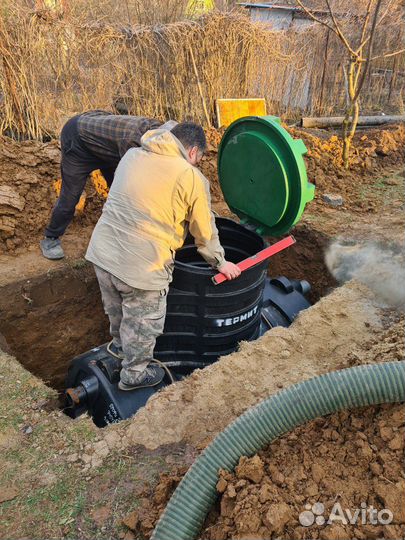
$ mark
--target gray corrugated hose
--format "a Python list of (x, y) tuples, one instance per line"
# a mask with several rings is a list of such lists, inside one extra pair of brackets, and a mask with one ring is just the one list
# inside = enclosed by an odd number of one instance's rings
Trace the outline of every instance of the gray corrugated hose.
[(333, 372), (296, 384), (268, 398), (239, 417), (214, 439), (192, 466), (179, 485), (171, 498), (152, 535), (152, 540), (192, 540), (198, 535), (207, 514), (217, 497), (216, 486), (219, 468), (232, 471), (242, 455), (250, 456), (283, 434), (297, 426), (315, 418), (344, 409), (379, 404), (405, 401), (405, 361), (360, 366)]

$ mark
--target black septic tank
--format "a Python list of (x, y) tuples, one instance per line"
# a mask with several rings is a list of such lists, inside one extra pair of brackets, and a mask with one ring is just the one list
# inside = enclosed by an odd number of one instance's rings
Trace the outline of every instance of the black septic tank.
[[(191, 237), (188, 237), (182, 249), (177, 252), (174, 273), (167, 300), (167, 312), (164, 334), (158, 338), (154, 356), (165, 363), (174, 380), (179, 380), (197, 368), (202, 368), (216, 361), (218, 357), (235, 351), (241, 340), (254, 340), (274, 326), (289, 326), (299, 312), (310, 305), (305, 296), (310, 287), (307, 282), (280, 277), (273, 279), (266, 277), (268, 260), (244, 271), (239, 278), (215, 286), (211, 278), (217, 273), (209, 267), (199, 255)], [(105, 343), (81, 355), (72, 360), (66, 379), (65, 412), (74, 419), (87, 411), (99, 428), (129, 417), (145, 404), (151, 395), (172, 381), (167, 375), (159, 386), (126, 392), (120, 391), (118, 387), (120, 362), (109, 354)], [(254, 255), (265, 247), (264, 241), (258, 234), (228, 219), (216, 218), (220, 240), (225, 249), (227, 259), (235, 263)]]
[[(158, 338), (154, 354), (159, 360), (168, 361), (196, 362), (206, 364), (217, 360), (219, 356), (233, 352), (240, 341), (256, 339), (259, 335), (261, 316), (262, 297), (268, 260), (243, 272), (239, 278), (216, 286), (212, 283), (212, 278), (216, 273), (203, 259), (199, 254), (191, 236), (186, 239), (185, 245), (176, 253), (175, 268), (167, 300), (167, 311), (164, 334)], [(255, 254), (265, 247), (264, 240), (256, 233), (229, 219), (217, 218), (216, 222), (221, 244), (224, 248), (226, 259), (235, 263)]]
[[(220, 356), (234, 352), (241, 340), (254, 340), (274, 326), (288, 326), (301, 311), (310, 305), (305, 296), (309, 289), (308, 282), (291, 280), (283, 276), (272, 278), (266, 277), (268, 261), (264, 261), (244, 271), (238, 279), (215, 286), (211, 280), (215, 273), (199, 255), (192, 237), (188, 237), (183, 248), (177, 252), (173, 277), (167, 300), (167, 315), (163, 335), (158, 338), (154, 356), (163, 362), (170, 371), (159, 386), (124, 392), (118, 389), (120, 365), (118, 360), (110, 355), (105, 344), (95, 348), (73, 359), (66, 378), (66, 413), (74, 419), (87, 411), (97, 426), (102, 427), (129, 417), (145, 404), (151, 395), (165, 385), (215, 361)], [(279, 236), (286, 234), (299, 219), (307, 203), (314, 197), (314, 186), (308, 183), (302, 155), (306, 152), (303, 142), (292, 138), (281, 126), (279, 120), (272, 117), (247, 117), (235, 121), (226, 131), (219, 150), (218, 173), (225, 200), (229, 206), (250, 228), (245, 227), (228, 219), (220, 218), (216, 220), (220, 238), (228, 260), (237, 263), (254, 255), (266, 247), (261, 235)]]

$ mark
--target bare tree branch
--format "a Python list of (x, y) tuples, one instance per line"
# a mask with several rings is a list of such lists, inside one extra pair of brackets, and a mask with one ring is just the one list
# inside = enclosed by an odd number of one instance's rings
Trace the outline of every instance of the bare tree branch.
[(374, 0), (369, 0), (368, 6), (367, 7), (367, 11), (364, 19), (361, 36), (360, 41), (360, 45), (357, 51), (360, 55), (364, 45), (363, 43), (364, 41), (367, 28), (371, 12), (371, 7)]
[(376, 56), (371, 58), (370, 60), (372, 61), (378, 59), (392, 57), (402, 53), (405, 52), (405, 48), (404, 48), (397, 51)]
[(316, 22), (327, 27), (337, 35), (351, 54), (358, 56), (356, 52), (352, 48), (343, 34), (337, 22), (330, 5), (328, 0), (326, 0), (328, 7), (330, 15), (334, 24), (332, 25), (325, 21), (315, 16), (313, 12), (303, 4), (301, 0), (296, 0), (297, 3), (310, 18)]
[[(393, 0), (389, 0), (389, 1), (384, 12), (379, 19), (376, 24), (376, 27), (378, 27), (389, 12), (393, 2)], [(357, 50), (358, 51), (362, 49), (369, 41), (370, 37), (370, 35), (369, 35), (365, 38), (363, 38), (363, 40)]]
[(357, 56), (356, 52), (353, 50), (349, 43), (347, 39), (344, 35), (338, 23), (329, 0), (325, 0), (330, 14), (330, 16), (336, 29), (336, 32), (339, 37), (349, 51), (352, 55)]
[(325, 26), (332, 31), (337, 35), (338, 35), (335, 28), (331, 25), (321, 19), (317, 17), (303, 4), (301, 0), (296, 0), (298, 4), (309, 17), (316, 22), (324, 26)]
[(368, 50), (366, 58), (366, 62), (364, 67), (363, 72), (358, 83), (356, 92), (353, 101), (356, 101), (358, 98), (365, 80), (367, 74), (371, 59), (373, 44), (374, 36), (380, 8), (381, 8), (382, 0), (377, 0), (372, 25), (370, 32), (370, 38), (368, 44)]

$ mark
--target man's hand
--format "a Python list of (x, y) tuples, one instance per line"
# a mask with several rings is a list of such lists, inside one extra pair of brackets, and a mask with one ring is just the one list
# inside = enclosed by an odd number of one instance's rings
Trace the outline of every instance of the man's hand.
[(226, 276), (227, 280), (231, 280), (237, 278), (241, 273), (241, 271), (238, 266), (231, 262), (225, 261), (221, 266), (217, 268), (219, 272), (220, 272)]

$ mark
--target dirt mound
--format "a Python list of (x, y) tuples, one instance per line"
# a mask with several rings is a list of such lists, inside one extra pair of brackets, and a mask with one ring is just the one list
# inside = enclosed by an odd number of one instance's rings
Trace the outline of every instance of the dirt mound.
[[(60, 152), (57, 141), (42, 143), (35, 141), (18, 142), (6, 137), (1, 137), (0, 142), (0, 253), (11, 252), (20, 247), (25, 246), (40, 238), (49, 219), (52, 207), (57, 197), (58, 180), (60, 176)], [(92, 182), (88, 182), (86, 189), (86, 212), (79, 212), (72, 227), (76, 224), (80, 227), (96, 222), (104, 200), (102, 196), (98, 194)]]
[[(346, 206), (354, 210), (363, 211), (373, 210), (375, 206), (372, 195), (372, 189), (368, 190), (366, 186), (374, 186), (377, 177), (384, 176), (389, 168), (402, 166), (404, 159), (403, 147), (405, 142), (405, 128), (402, 124), (384, 129), (371, 129), (364, 132), (359, 131), (355, 136), (353, 145), (350, 171), (343, 169), (341, 160), (342, 144), (340, 136), (326, 132), (316, 131), (312, 132), (296, 128), (288, 128), (293, 138), (302, 138), (309, 151), (305, 157), (307, 168), (308, 177), (317, 187), (316, 195), (319, 199), (321, 194), (329, 192), (342, 194)], [(365, 188), (368, 196), (364, 196)]]
[[(402, 476), (404, 455), (405, 411), (402, 405), (392, 406), (388, 405), (352, 411), (344, 411), (325, 418), (318, 419), (291, 432), (251, 458), (242, 457), (234, 473), (221, 470), (217, 488), (221, 498), (217, 506), (208, 519), (209, 524), (200, 536), (206, 540), (224, 540), (230, 538), (259, 538), (321, 539), (326, 540), (384, 538), (397, 539), (403, 537), (405, 532), (405, 508), (403, 504), (405, 493), (405, 481)], [(362, 510), (374, 507), (378, 512), (385, 508), (393, 512), (393, 520), (389, 525), (373, 524), (368, 516), (366, 524), (360, 516), (356, 524), (344, 523), (341, 519), (332, 524), (327, 523), (330, 513), (340, 516), (338, 505), (354, 513), (357, 508)]]
[[(402, 405), (386, 405), (341, 412), (319, 419), (297, 428), (279, 439), (252, 458), (242, 457), (234, 472), (222, 471), (217, 485), (219, 500), (208, 517), (201, 538), (208, 540), (276, 538), (336, 540), (382, 538), (396, 539), (404, 537), (405, 529), (403, 464), (405, 411)], [(295, 371), (303, 369), (307, 352), (318, 366), (324, 358), (328, 359), (327, 370), (362, 364), (405, 359), (404, 315), (394, 310), (385, 310), (381, 313), (382, 328), (371, 327), (369, 322), (349, 313), (360, 298), (337, 297), (347, 285), (324, 299), (300, 318), (287, 332), (292, 336), (280, 351), (277, 344), (279, 337), (273, 333), (273, 339), (266, 344), (263, 340), (253, 351), (250, 344), (233, 358), (233, 367), (238, 373), (237, 358), (249, 359), (244, 378), (236, 374), (233, 379), (234, 385), (240, 378), (249, 390), (260, 392), (259, 383), (252, 383), (252, 372), (257, 370), (261, 349), (271, 355), (271, 363), (267, 363), (267, 374), (260, 373), (269, 394), (292, 382)], [(219, 423), (229, 410), (236, 412), (237, 404), (230, 394), (226, 381), (227, 365), (223, 358), (215, 374), (211, 372), (199, 385), (207, 384), (213, 396), (206, 411), (199, 398), (201, 391), (191, 382), (187, 403), (180, 402), (182, 413), (176, 417), (178, 423), (184, 422), (192, 407), (198, 413), (187, 426), (186, 439), (193, 439), (193, 432), (202, 417), (205, 426)], [(149, 537), (171, 495), (183, 476), (183, 470), (177, 470), (169, 475), (162, 475), (158, 486), (150, 491), (125, 523), (132, 531)], [(303, 518), (309, 520), (314, 503), (324, 504), (322, 517), (328, 517), (337, 502), (344, 511), (364, 510), (362, 502), (379, 510), (386, 508), (394, 512), (394, 519), (389, 525), (379, 526), (359, 521), (354, 525), (340, 523), (304, 526), (299, 521), (300, 513), (307, 512)], [(330, 329), (335, 346), (337, 342), (336, 328), (345, 333), (350, 350), (338, 363), (328, 348), (319, 329), (328, 327), (338, 320), (338, 326)], [(174, 392), (167, 396), (165, 424), (170, 431), (170, 409), (179, 403)], [(354, 344), (353, 337), (359, 331), (369, 337)], [(305, 349), (299, 337), (301, 330), (306, 332)], [(336, 307), (340, 302), (348, 308), (345, 314)], [(331, 305), (337, 308), (329, 318), (327, 314)], [(243, 391), (237, 385), (236, 391), (244, 401)], [(294, 357), (294, 350), (301, 351), (299, 360)], [(316, 311), (323, 302), (322, 317)], [(284, 366), (277, 362), (278, 354), (283, 358)], [(277, 374), (281, 371), (283, 383), (278, 382)], [(162, 432), (163, 428), (153, 423), (154, 429)], [(138, 414), (131, 427), (136, 428)], [(359, 326), (354, 330), (352, 322)], [(199, 445), (205, 446), (207, 439)]]
[[(14, 251), (39, 240), (48, 221), (60, 187), (60, 150), (57, 140), (46, 143), (31, 141), (18, 142), (7, 137), (1, 137), (0, 142), (0, 254)], [(85, 196), (78, 208), (73, 222), (69, 228), (69, 232), (79, 231), (83, 226), (95, 224), (101, 212), (107, 191), (101, 175), (95, 174), (87, 184)], [(222, 200), (222, 194), (218, 183), (216, 163), (217, 157), (217, 150), (223, 131), (213, 128), (207, 131), (208, 149), (201, 166), (203, 173), (211, 180), (212, 198), (214, 202)]]
[(130, 420), (111, 428), (121, 434), (122, 447), (140, 444), (152, 449), (161, 445), (184, 441), (202, 448), (223, 428), (247, 409), (284, 387), (334, 369), (345, 367), (349, 354), (369, 341), (380, 327), (380, 317), (366, 288), (352, 282), (337, 289), (300, 315), (289, 328), (273, 328), (257, 341), (241, 343), (239, 351), (222, 358), (216, 363), (202, 370), (197, 370), (185, 380), (164, 389), (150, 398), (147, 404)]
[[(290, 432), (250, 458), (242, 456), (234, 472), (220, 470), (217, 486), (219, 499), (208, 516), (200, 538), (206, 540), (278, 538), (335, 540), (383, 538), (397, 540), (405, 535), (405, 508), (403, 504), (405, 493), (405, 481), (402, 476), (404, 455), (405, 411), (402, 405), (384, 405), (341, 412), (317, 419)], [(162, 474), (154, 493), (142, 500), (141, 505), (124, 520), (124, 524), (133, 531), (149, 538), (158, 519), (185, 472), (180, 469), (170, 475)], [(393, 513), (393, 521), (386, 525), (372, 523), (368, 513), (364, 524), (361, 513), (355, 525), (338, 520), (334, 523), (327, 523), (331, 512), (340, 517), (348, 508), (353, 514), (358, 507), (361, 511), (372, 507), (379, 512), (385, 508)]]
[[(234, 472), (221, 471), (217, 486), (219, 500), (208, 517), (201, 538), (208, 540), (224, 540), (230, 538), (281, 538), (334, 540), (384, 538), (395, 540), (404, 537), (405, 529), (403, 462), (404, 457), (405, 411), (403, 405), (386, 405), (340, 412), (308, 423), (283, 436), (252, 458), (242, 457)], [(405, 358), (404, 315), (396, 311), (387, 310), (382, 313), (383, 330), (370, 332), (370, 338), (357, 346), (345, 357), (345, 367)], [(301, 512), (310, 512), (314, 503), (324, 504), (323, 517), (328, 517), (337, 501), (343, 510), (347, 508), (353, 512), (364, 503), (377, 509), (387, 508), (395, 514), (392, 523), (383, 527), (359, 521), (355, 526), (341, 523), (305, 526), (298, 522)], [(168, 500), (184, 474), (184, 470), (177, 470), (169, 475), (162, 475), (158, 486), (144, 497), (140, 508), (135, 510), (125, 522), (129, 528), (148, 537), (151, 533)], [(317, 325), (310, 329), (316, 333)], [(311, 518), (311, 514), (305, 514), (304, 518)]]
[[(10, 252), (37, 241), (48, 221), (52, 207), (57, 197), (60, 155), (57, 141), (42, 143), (34, 141), (17, 142), (6, 137), (2, 137), (0, 147), (0, 253)], [(340, 160), (341, 142), (337, 135), (311, 134), (303, 130), (288, 128), (294, 137), (303, 139), (309, 150), (306, 159), (309, 179), (317, 185), (316, 195), (318, 200), (324, 192), (336, 192), (343, 195), (346, 207), (361, 211), (375, 211), (379, 204), (373, 200), (373, 186), (376, 176), (383, 175), (389, 165), (399, 167), (403, 162), (402, 146), (405, 140), (405, 130), (402, 125), (385, 130), (372, 130), (356, 135), (352, 170), (346, 171), (342, 168)], [(100, 178), (96, 177), (86, 185), (86, 198), (83, 211), (78, 211), (73, 224), (69, 227), (69, 231), (79, 230), (83, 226), (93, 224), (97, 221), (104, 201), (105, 189), (100, 183)], [(201, 170), (210, 181), (213, 203), (221, 203), (223, 198), (217, 175), (217, 151), (224, 129), (207, 129), (208, 150), (201, 163)], [(224, 203), (223, 210), (224, 216), (230, 213)]]
[(0, 145), (0, 253), (14, 249), (24, 243), (25, 238), (38, 234), (48, 218), (53, 199), (52, 184), (59, 176), (59, 169), (60, 153), (56, 142), (51, 142), (46, 144), (30, 141), (19, 143), (3, 136)]
[[(341, 159), (342, 143), (340, 136), (323, 130), (306, 130), (284, 126), (294, 138), (303, 140), (307, 147), (308, 151), (305, 158), (309, 180), (317, 186), (316, 196), (319, 200), (322, 194), (327, 192), (338, 193), (343, 196), (346, 207), (363, 212), (376, 209), (376, 203), (373, 199), (372, 188), (368, 192), (367, 187), (375, 185), (375, 178), (386, 174), (388, 168), (400, 168), (404, 161), (403, 147), (405, 142), (405, 128), (402, 124), (384, 129), (371, 129), (364, 132), (359, 132), (355, 135), (352, 152), (351, 167), (348, 171), (343, 168)], [(216, 162), (218, 147), (224, 130), (216, 130), (212, 127), (207, 133), (207, 138), (209, 145), (207, 154), (204, 158), (201, 166), (203, 173), (211, 180), (211, 189), (213, 200), (222, 200), (222, 194), (218, 181)], [(367, 196), (364, 196), (364, 190), (367, 190)]]

